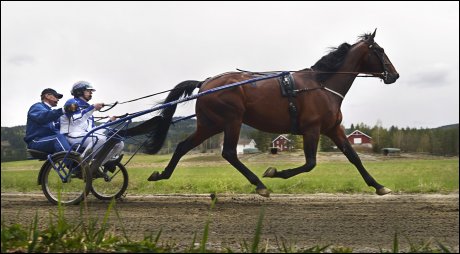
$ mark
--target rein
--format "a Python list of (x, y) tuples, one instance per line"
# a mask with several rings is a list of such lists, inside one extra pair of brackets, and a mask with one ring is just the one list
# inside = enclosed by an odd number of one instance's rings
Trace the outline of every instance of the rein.
[[(379, 75), (385, 76), (388, 73), (385, 71), (381, 73), (365, 73), (364, 75), (360, 75), (359, 76), (360, 72), (335, 72), (317, 71), (312, 69), (308, 70), (309, 69), (303, 69), (305, 70), (295, 71), (285, 71), (290, 73), (295, 72), (307, 72), (324, 73), (345, 74), (351, 74), (356, 75), (357, 73), (357, 77), (375, 77)], [(327, 87), (320, 83), (320, 87), (312, 88), (305, 88), (293, 90), (293, 92), (298, 93), (310, 91), (319, 89), (323, 89), (334, 94), (338, 96), (343, 100), (345, 96)], [(236, 69), (241, 72), (246, 72), (259, 75), (264, 75), (276, 73), (280, 73), (281, 71), (256, 72), (253, 72), (240, 69)]]
[(175, 88), (171, 89), (160, 92), (145, 96), (130, 100), (123, 102), (117, 103), (119, 104), (123, 104), (139, 100), (143, 99), (157, 95), (169, 92), (175, 90), (173, 89)]
[(130, 100), (122, 102), (120, 102), (116, 101), (115, 103), (105, 104), (103, 105), (108, 106), (110, 106), (111, 107), (107, 109), (102, 111), (101, 109), (99, 112), (105, 112), (111, 109), (118, 104), (123, 104), (136, 101), (139, 100), (151, 97), (157, 95), (169, 92), (175, 89), (171, 89), (156, 93), (145, 96)]
[[(122, 102), (120, 102), (116, 101), (115, 103), (105, 104), (103, 105), (107, 106), (111, 106), (109, 108), (104, 110), (100, 110), (99, 112), (104, 112), (108, 111), (114, 107), (119, 104), (123, 104), (147, 98), (165, 93), (170, 92), (174, 90), (174, 89), (175, 88), (155, 93), (145, 96), (126, 101)], [(324, 73), (347, 74), (353, 74), (353, 75), (357, 74), (357, 77), (361, 77), (366, 78), (371, 77), (375, 77), (379, 75), (385, 75), (385, 72), (379, 73), (367, 73), (361, 76), (359, 72), (330, 72), (310, 70), (301, 70), (299, 71), (285, 71), (288, 72), (299, 72), (303, 71), (319, 73)], [(240, 71), (241, 72), (246, 72), (260, 75), (264, 75), (277, 73), (281, 73), (283, 71), (276, 71), (256, 72), (248, 71), (237, 68), (236, 70)], [(329, 91), (339, 96), (340, 96), (343, 100), (344, 96), (334, 91), (329, 89), (326, 87), (322, 86), (321, 89), (324, 89)], [(297, 92), (302, 92), (306, 91), (308, 89), (301, 89), (299, 90), (294, 90)], [(100, 119), (98, 120), (104, 119), (109, 117), (107, 116), (105, 117), (94, 117)], [(131, 114), (126, 114), (122, 116), (126, 116)], [(308, 90), (312, 90), (313, 89), (309, 89)]]
[[(113, 116), (113, 117), (118, 118), (123, 118), (130, 115), (135, 114), (133, 113), (125, 113), (125, 114), (117, 116)], [(109, 118), (111, 116), (98, 117), (94, 116), (94, 119), (98, 119), (95, 121), (99, 121), (103, 119)], [(107, 111), (106, 109), (104, 112)]]
[[(385, 72), (377, 73), (379, 72), (374, 72), (366, 73), (362, 75), (358, 75), (361, 73), (359, 72), (331, 72), (321, 71), (311, 70), (303, 69), (305, 70), (291, 71), (286, 71), (289, 72), (313, 72), (323, 74), (329, 73), (342, 74), (357, 74), (357, 77), (375, 77), (379, 75), (385, 75)], [(283, 71), (272, 71), (260, 72), (256, 72), (248, 71), (237, 68), (236, 70), (240, 71), (241, 72), (246, 72), (260, 75), (264, 75), (272, 73), (278, 73)]]
[(114, 102), (116, 103), (110, 104), (104, 104), (104, 106), (111, 106), (107, 109), (103, 110), (99, 110), (99, 112), (105, 112), (111, 109), (117, 105), (118, 103), (118, 101)]

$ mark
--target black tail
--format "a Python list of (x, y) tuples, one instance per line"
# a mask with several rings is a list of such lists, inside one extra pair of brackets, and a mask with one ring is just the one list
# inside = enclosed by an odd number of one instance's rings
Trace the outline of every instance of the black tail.
[[(173, 116), (177, 108), (177, 104), (162, 109), (160, 114), (162, 118), (154, 130), (151, 131), (148, 137), (145, 147), (145, 152), (149, 154), (156, 154), (162, 147), (166, 138), (171, 122)], [(189, 81), (184, 81), (177, 85), (169, 94), (162, 104), (178, 100), (183, 96), (190, 96), (195, 88), (199, 87), (199, 85), (203, 82), (191, 80), (187, 80)]]

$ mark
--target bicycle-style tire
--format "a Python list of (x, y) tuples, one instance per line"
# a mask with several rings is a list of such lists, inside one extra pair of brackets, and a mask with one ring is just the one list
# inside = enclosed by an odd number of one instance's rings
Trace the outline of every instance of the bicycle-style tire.
[[(116, 164), (116, 168), (113, 173), (109, 171), (103, 172), (93, 172), (93, 176), (91, 188), (91, 193), (96, 197), (101, 200), (110, 200), (114, 198), (117, 199), (121, 198), (125, 192), (128, 186), (128, 173), (125, 167), (119, 162)], [(102, 170), (104, 167), (99, 167), (101, 168), (97, 170)]]
[[(46, 161), (42, 168), (41, 177), (40, 181), (44, 194), (49, 201), (54, 204), (75, 205), (79, 204), (88, 194), (91, 188), (91, 176), (89, 172), (89, 168), (86, 163), (81, 163), (81, 159), (78, 153), (71, 153), (66, 156), (67, 152), (61, 152), (53, 155), (52, 154), (51, 161)], [(77, 173), (75, 168), (70, 175), (70, 168), (76, 165), (80, 165), (80, 173)], [(68, 176), (67, 181), (62, 180), (62, 176)], [(55, 169), (59, 169), (61, 176), (57, 173), (59, 172)], [(64, 158), (66, 158), (66, 162), (63, 163)], [(62, 164), (62, 167), (58, 166)]]

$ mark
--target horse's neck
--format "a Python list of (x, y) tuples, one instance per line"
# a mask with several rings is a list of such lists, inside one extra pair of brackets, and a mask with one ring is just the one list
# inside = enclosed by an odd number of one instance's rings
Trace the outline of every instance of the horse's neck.
[(325, 82), (323, 85), (332, 90), (344, 96), (347, 94), (359, 72), (359, 70), (362, 58), (361, 56), (354, 56), (353, 54), (349, 54), (349, 56), (342, 65), (337, 72), (337, 73), (327, 80)]
[(355, 74), (340, 74), (340, 73), (335, 75), (326, 81), (323, 85), (328, 88), (338, 93), (344, 97), (345, 97), (352, 85), (357, 75)]

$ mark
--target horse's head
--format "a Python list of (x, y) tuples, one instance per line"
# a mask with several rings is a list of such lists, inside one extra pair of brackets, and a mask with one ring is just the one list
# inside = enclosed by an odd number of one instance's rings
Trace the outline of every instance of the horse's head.
[(377, 44), (374, 40), (376, 30), (371, 34), (367, 34), (362, 37), (362, 41), (358, 42), (356, 45), (363, 48), (366, 52), (365, 53), (364, 61), (362, 65), (362, 73), (369, 73), (375, 76), (379, 77), (383, 80), (385, 84), (390, 84), (395, 82), (399, 78), (399, 74), (393, 65), (384, 51), (384, 49)]

